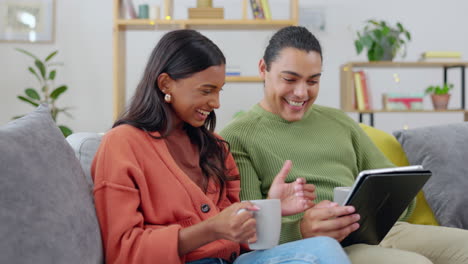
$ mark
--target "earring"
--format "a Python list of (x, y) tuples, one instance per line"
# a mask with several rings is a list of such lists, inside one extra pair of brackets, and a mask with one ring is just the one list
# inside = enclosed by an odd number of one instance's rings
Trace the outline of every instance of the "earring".
[(171, 95), (169, 94), (165, 94), (164, 100), (166, 101), (164, 102), (170, 103), (171, 101)]

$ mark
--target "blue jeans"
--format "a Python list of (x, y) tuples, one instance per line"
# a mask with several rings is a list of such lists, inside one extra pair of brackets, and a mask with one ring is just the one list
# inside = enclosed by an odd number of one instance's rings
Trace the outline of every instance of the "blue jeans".
[[(233, 262), (235, 264), (306, 264), (349, 264), (351, 263), (340, 244), (334, 239), (327, 237), (315, 237), (282, 244), (271, 249), (254, 251), (243, 254)], [(226, 264), (229, 262), (219, 259), (204, 259), (188, 263), (192, 264)]]

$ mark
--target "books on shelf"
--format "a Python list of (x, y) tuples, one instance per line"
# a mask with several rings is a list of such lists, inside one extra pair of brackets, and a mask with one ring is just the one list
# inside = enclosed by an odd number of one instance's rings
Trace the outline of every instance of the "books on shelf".
[(226, 76), (240, 76), (241, 74), (241, 70), (239, 66), (235, 65), (227, 65), (226, 68)]
[(356, 105), (355, 103), (355, 108), (358, 110), (371, 110), (372, 108), (371, 97), (370, 90), (367, 83), (367, 79), (366, 75), (364, 71), (357, 71), (353, 72), (354, 81), (355, 99)]
[(462, 60), (462, 54), (461, 52), (453, 51), (426, 51), (421, 54), (420, 61), (441, 62), (457, 62)]
[(125, 0), (123, 3), (123, 10), (125, 18), (131, 19), (135, 19), (137, 18), (137, 14), (132, 0)]
[(268, 1), (269, 0), (250, 0), (250, 4), (252, 11), (254, 20), (255, 19), (271, 19), (272, 16), (271, 15), (270, 7)]
[(268, 0), (261, 0), (261, 5), (263, 9), (264, 13), (264, 15), (265, 19), (269, 20), (273, 19), (272, 18), (271, 12)]

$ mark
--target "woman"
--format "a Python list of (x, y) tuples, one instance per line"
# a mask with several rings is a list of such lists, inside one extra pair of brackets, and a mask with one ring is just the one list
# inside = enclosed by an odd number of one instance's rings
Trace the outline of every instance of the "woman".
[[(114, 125), (113, 129), (105, 135), (94, 160), (92, 169), (95, 185), (94, 192), (107, 263), (245, 263), (264, 262), (277, 257), (303, 259), (288, 263), (314, 263), (322, 257), (334, 257), (328, 261), (348, 261), (337, 241), (326, 238), (315, 238), (276, 247), (269, 250), (248, 253), (237, 259), (242, 243), (255, 241), (255, 220), (250, 212), (259, 209), (248, 202), (239, 203), (239, 173), (225, 141), (213, 133), (216, 119), (213, 110), (219, 108), (219, 94), (225, 80), (225, 58), (217, 46), (198, 32), (191, 30), (180, 30), (166, 33), (151, 54), (143, 76), (127, 111)], [(282, 214), (291, 214), (300, 212), (312, 206), (315, 195), (313, 186), (304, 184), (303, 178), (287, 185), (283, 180), (292, 165), (287, 162), (269, 191), (270, 198), (282, 199)], [(241, 213), (236, 213), (241, 209), (247, 209)]]

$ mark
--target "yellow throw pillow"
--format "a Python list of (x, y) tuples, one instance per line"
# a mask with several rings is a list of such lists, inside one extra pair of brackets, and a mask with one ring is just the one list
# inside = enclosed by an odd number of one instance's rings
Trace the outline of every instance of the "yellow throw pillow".
[[(397, 139), (391, 135), (383, 131), (370, 126), (364, 124), (360, 124), (361, 127), (366, 133), (374, 143), (391, 162), (397, 166), (408, 166), (409, 164), (408, 160), (403, 149)], [(409, 223), (427, 225), (439, 225), (423, 194), (422, 189), (417, 196), (416, 208), (411, 216), (408, 220)]]

